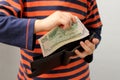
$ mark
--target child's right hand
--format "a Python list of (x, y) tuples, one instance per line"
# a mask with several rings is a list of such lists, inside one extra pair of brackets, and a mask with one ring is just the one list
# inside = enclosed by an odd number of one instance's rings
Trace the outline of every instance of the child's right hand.
[(64, 29), (65, 29), (69, 28), (72, 24), (73, 23), (77, 22), (76, 21), (75, 16), (68, 12), (58, 11), (55, 12), (49, 16), (44, 19), (38, 20), (35, 21), (35, 28), (34, 32), (36, 33), (42, 31), (48, 31), (57, 26), (59, 26), (63, 28)]

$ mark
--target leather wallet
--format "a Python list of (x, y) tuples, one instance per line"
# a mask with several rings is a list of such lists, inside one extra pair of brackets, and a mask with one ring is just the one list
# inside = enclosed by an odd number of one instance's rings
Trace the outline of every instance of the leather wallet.
[[(74, 50), (78, 49), (80, 51), (84, 51), (84, 50), (79, 44), (80, 41), (90, 40), (91, 41), (95, 34), (94, 32), (93, 34), (86, 37), (80, 40), (75, 41), (65, 45), (61, 47), (54, 52), (50, 55), (46, 57), (41, 57), (43, 58), (38, 57), (38, 56), (33, 58), (34, 60), (35, 61), (31, 62), (31, 69), (32, 73), (31, 74), (27, 74), (27, 76), (31, 78), (34, 77), (38, 76), (39, 75), (47, 72), (53, 69), (54, 68), (59, 67), (57, 66), (65, 65), (69, 64), (70, 60), (69, 57), (75, 55)], [(90, 56), (87, 56), (83, 59), (87, 62), (91, 62), (93, 58), (93, 55), (88, 55)]]

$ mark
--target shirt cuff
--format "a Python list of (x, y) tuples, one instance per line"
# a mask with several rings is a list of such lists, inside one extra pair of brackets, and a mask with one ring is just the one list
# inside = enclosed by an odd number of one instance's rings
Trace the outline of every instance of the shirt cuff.
[(34, 35), (35, 37), (34, 33), (34, 24), (36, 19), (28, 19), (28, 21), (26, 29), (26, 41), (25, 48), (31, 50), (33, 50), (33, 45), (35, 44), (35, 40), (34, 37), (35, 39)]

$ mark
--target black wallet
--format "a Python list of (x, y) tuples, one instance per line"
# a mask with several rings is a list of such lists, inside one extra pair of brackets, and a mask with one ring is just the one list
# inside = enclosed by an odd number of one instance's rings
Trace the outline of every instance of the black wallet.
[[(80, 40), (75, 41), (67, 44), (61, 47), (54, 52), (50, 55), (49, 56), (40, 58), (39, 56), (33, 58), (34, 60), (35, 61), (31, 62), (31, 69), (32, 73), (31, 74), (27, 74), (27, 76), (31, 78), (34, 77), (38, 76), (39, 75), (47, 72), (53, 69), (54, 68), (59, 67), (57, 66), (65, 65), (69, 64), (70, 60), (69, 57), (75, 55), (74, 50), (77, 49), (80, 51), (84, 51), (84, 50), (79, 44), (80, 41), (90, 40), (91, 41), (95, 34), (94, 32), (93, 34), (86, 37)], [(91, 62), (93, 58), (93, 55), (89, 55), (90, 56), (87, 56), (83, 59), (87, 62)]]

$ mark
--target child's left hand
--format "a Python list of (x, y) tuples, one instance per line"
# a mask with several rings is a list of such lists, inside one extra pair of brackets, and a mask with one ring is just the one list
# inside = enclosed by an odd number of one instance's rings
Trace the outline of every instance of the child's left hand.
[(75, 56), (71, 56), (70, 59), (73, 59), (78, 57), (83, 58), (84, 58), (89, 55), (93, 54), (93, 53), (95, 49), (95, 44), (96, 46), (99, 42), (99, 39), (95, 38), (93, 38), (91, 43), (89, 40), (85, 40), (85, 42), (81, 41), (80, 43), (81, 47), (85, 50), (82, 52), (78, 51), (80, 50), (75, 50), (75, 54), (77, 54)]

